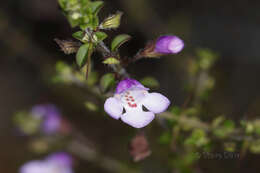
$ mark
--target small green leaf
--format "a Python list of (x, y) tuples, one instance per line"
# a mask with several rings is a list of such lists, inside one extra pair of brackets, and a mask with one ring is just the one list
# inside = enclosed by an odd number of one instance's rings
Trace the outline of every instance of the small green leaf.
[(41, 122), (42, 124), (42, 119), (36, 116), (33, 116), (31, 115), (27, 112), (18, 112), (14, 117), (14, 122), (19, 129), (24, 133), (28, 135), (31, 135), (36, 133), (40, 128)]
[(221, 125), (213, 130), (213, 134), (220, 138), (224, 138), (231, 134), (234, 131), (235, 127), (235, 123), (233, 121), (229, 120), (225, 120)]
[(210, 68), (214, 63), (218, 57), (218, 54), (209, 49), (205, 49), (199, 48), (196, 51), (197, 55), (199, 58), (199, 62), (198, 62), (200, 67), (205, 70)]
[(172, 134), (169, 132), (164, 132), (159, 138), (159, 143), (163, 145), (166, 145), (170, 143), (172, 139)]
[(100, 81), (100, 85), (103, 92), (105, 92), (108, 88), (114, 84), (115, 84), (115, 79), (114, 74), (110, 73), (106, 73), (108, 74), (103, 75)]
[(249, 147), (250, 151), (253, 153), (258, 154), (260, 153), (260, 140), (258, 139), (253, 141), (252, 141)]
[(72, 28), (76, 27), (77, 26), (80, 24), (80, 20), (79, 19), (75, 19), (76, 16), (78, 16), (78, 13), (73, 13), (72, 15), (68, 15), (67, 18)]
[(72, 34), (72, 35), (74, 38), (79, 40), (82, 41), (82, 39), (83, 39), (85, 35), (83, 31), (79, 31)]
[(236, 147), (236, 143), (232, 142), (226, 142), (225, 141), (224, 146), (225, 151), (231, 152), (235, 152)]
[(103, 41), (103, 40), (107, 38), (107, 34), (103, 32), (96, 32), (95, 35), (97, 38), (97, 42)]
[(82, 45), (79, 49), (76, 56), (76, 61), (79, 66), (79, 67), (83, 67), (86, 63), (87, 62), (88, 54), (90, 50), (89, 51), (90, 46), (91, 45), (87, 43), (87, 44)]
[(151, 77), (146, 77), (140, 80), (140, 82), (145, 86), (152, 88), (158, 88), (159, 87), (159, 83), (155, 78)]
[(209, 139), (207, 138), (207, 134), (205, 133), (206, 132), (200, 129), (195, 129), (190, 136), (186, 139), (185, 140), (185, 145), (193, 145), (199, 147), (203, 146), (209, 143)]
[(97, 14), (104, 5), (104, 2), (102, 1), (93, 1), (95, 2), (91, 2), (90, 6), (91, 10), (94, 15), (98, 15)]
[(99, 20), (98, 16), (94, 16), (92, 20), (92, 25), (93, 29), (96, 29), (97, 28), (99, 24)]
[(116, 52), (118, 48), (123, 44), (131, 39), (131, 36), (130, 36), (126, 34), (123, 34), (116, 36), (113, 40), (111, 44), (111, 49), (114, 53), (115, 50)]
[(118, 64), (121, 62), (119, 60), (113, 57), (108, 57), (110, 58), (106, 58), (103, 62), (105, 64)]
[(108, 17), (100, 24), (99, 28), (102, 29), (115, 29), (119, 27), (121, 22), (121, 18), (123, 14), (122, 12), (117, 12), (117, 13), (112, 15)]
[(86, 102), (84, 103), (86, 108), (91, 111), (97, 111), (98, 110), (98, 106), (97, 105), (93, 103), (88, 101), (89, 102)]
[(220, 117), (215, 118), (212, 123), (212, 128), (216, 128), (226, 119), (222, 116), (218, 116)]
[(181, 114), (182, 111), (180, 107), (178, 106), (172, 106), (174, 107), (170, 108), (170, 112), (173, 113), (173, 116), (177, 116)]
[(58, 2), (61, 8), (64, 9), (66, 5), (66, 0), (58, 0)]
[(89, 86), (94, 86), (98, 81), (98, 73), (95, 71), (93, 71), (89, 74), (88, 79), (87, 81), (86, 81)]

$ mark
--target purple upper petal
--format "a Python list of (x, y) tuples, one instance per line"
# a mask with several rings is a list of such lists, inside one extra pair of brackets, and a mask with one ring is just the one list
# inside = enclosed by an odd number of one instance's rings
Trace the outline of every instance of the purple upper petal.
[(179, 52), (183, 49), (184, 45), (184, 43), (180, 38), (176, 36), (169, 35), (167, 36), (163, 36), (159, 37), (159, 38), (156, 43), (155, 50), (156, 52), (166, 54), (175, 54)]
[(116, 90), (116, 94), (119, 94), (125, 91), (126, 90), (131, 89), (129, 88), (136, 87), (142, 89), (148, 90), (148, 88), (145, 88), (141, 83), (136, 80), (128, 78), (127, 78), (123, 80), (118, 83)]
[(123, 112), (123, 107), (120, 101), (119, 101), (115, 98), (113, 97), (108, 98), (105, 102), (104, 106), (104, 110), (113, 118), (115, 119), (119, 119)]
[(148, 93), (144, 99), (142, 100), (142, 104), (149, 110), (154, 113), (160, 113), (165, 111), (168, 107), (170, 103), (169, 99), (162, 95), (163, 94), (157, 93)]
[(153, 120), (155, 116), (154, 113), (150, 112), (145, 112), (139, 109), (133, 109), (135, 110), (127, 111), (121, 116), (121, 120), (126, 123), (135, 128), (142, 128), (146, 126)]

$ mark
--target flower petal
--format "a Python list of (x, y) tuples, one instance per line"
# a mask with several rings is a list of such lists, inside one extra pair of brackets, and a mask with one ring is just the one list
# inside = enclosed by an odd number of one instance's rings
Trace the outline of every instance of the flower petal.
[(52, 154), (47, 157), (46, 160), (46, 161), (56, 163), (60, 165), (65, 167), (66, 166), (72, 166), (73, 164), (73, 160), (71, 156), (65, 152), (59, 152)]
[(50, 134), (54, 133), (58, 131), (61, 125), (61, 118), (59, 114), (47, 114), (45, 118), (42, 125), (42, 129), (46, 134)]
[(46, 166), (44, 162), (35, 160), (36, 161), (31, 161), (24, 164), (20, 169), (19, 173), (44, 173), (46, 169), (45, 170), (45, 166)]
[(121, 120), (126, 123), (133, 127), (138, 128), (142, 128), (149, 124), (154, 118), (156, 116), (151, 112), (145, 112), (139, 109), (135, 109), (135, 110), (128, 111), (121, 116)]
[(123, 106), (122, 105), (116, 98), (112, 97), (108, 98), (105, 102), (104, 106), (104, 110), (113, 118), (115, 119), (119, 119), (119, 118), (122, 114), (123, 110)]
[(142, 101), (142, 103), (146, 108), (154, 113), (160, 113), (165, 111), (168, 107), (170, 103), (169, 99), (162, 95), (163, 94), (157, 93), (148, 93)]
[(60, 165), (60, 164), (55, 162), (54, 160), (54, 162), (50, 160), (49, 162), (48, 160), (44, 162), (45, 164), (44, 170), (45, 169), (44, 173), (73, 173), (72, 167), (67, 165)]
[(123, 80), (118, 83), (116, 90), (116, 94), (119, 94), (133, 87), (139, 88), (140, 89), (149, 90), (149, 89), (144, 87), (141, 83), (136, 80), (128, 78), (127, 78)]

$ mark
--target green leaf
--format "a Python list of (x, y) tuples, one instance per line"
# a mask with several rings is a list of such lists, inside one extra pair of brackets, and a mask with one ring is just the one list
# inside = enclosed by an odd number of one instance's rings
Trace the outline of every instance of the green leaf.
[(111, 49), (114, 53), (115, 50), (116, 52), (118, 48), (123, 44), (131, 39), (131, 36), (130, 36), (126, 34), (123, 34), (116, 36), (113, 40), (111, 44)]
[(104, 2), (102, 1), (93, 1), (95, 2), (91, 2), (90, 6), (91, 10), (94, 15), (98, 15), (97, 14), (104, 5)]
[(96, 32), (95, 35), (97, 38), (97, 42), (103, 41), (103, 40), (107, 38), (107, 34), (103, 32)]
[(212, 123), (212, 128), (216, 128), (226, 119), (222, 116), (218, 116), (220, 117), (215, 118)]
[(118, 64), (121, 62), (119, 60), (113, 57), (108, 57), (110, 58), (106, 58), (103, 62), (105, 64)]
[(103, 75), (100, 81), (100, 85), (103, 92), (105, 92), (110, 87), (115, 84), (115, 79), (114, 74), (110, 73), (106, 73), (108, 74)]
[(252, 153), (259, 154), (260, 152), (260, 140), (259, 139), (257, 140), (252, 141), (249, 147), (249, 148)]
[(225, 151), (231, 152), (235, 152), (236, 147), (236, 143), (232, 142), (226, 142), (225, 141), (224, 146)]
[(151, 77), (146, 77), (140, 80), (140, 82), (145, 86), (152, 88), (158, 88), (159, 87), (159, 83), (155, 78)]
[(90, 44), (87, 43), (87, 44), (82, 45), (79, 49), (76, 56), (76, 61), (79, 67), (82, 67), (86, 64), (89, 52), (90, 51), (92, 51), (88, 49), (90, 49)]
[(159, 143), (163, 145), (166, 145), (170, 143), (172, 139), (172, 134), (169, 132), (164, 132), (159, 138)]
[(14, 117), (14, 122), (19, 129), (24, 133), (28, 135), (31, 135), (36, 133), (39, 129), (42, 122), (42, 119), (36, 116), (33, 116), (31, 115), (27, 112), (18, 112)]
[(112, 15), (108, 17), (101, 23), (99, 28), (102, 29), (115, 29), (119, 27), (121, 22), (121, 18), (123, 14), (122, 12), (117, 12), (117, 13)]
[(208, 144), (209, 140), (207, 137), (207, 134), (205, 133), (206, 132), (200, 129), (195, 129), (190, 136), (191, 137), (186, 138), (184, 143), (186, 144), (184, 145), (193, 145), (199, 147), (203, 146), (207, 144)]
[(181, 114), (182, 111), (180, 107), (178, 106), (172, 106), (174, 107), (170, 108), (170, 112), (173, 113), (173, 116), (177, 116)]
[(84, 103), (86, 108), (91, 111), (97, 111), (98, 110), (98, 106), (97, 105), (93, 103), (88, 101), (89, 102), (86, 102)]
[(86, 81), (89, 86), (94, 86), (98, 81), (98, 73), (95, 71), (93, 71), (89, 74), (88, 79), (87, 81)]
[(197, 55), (199, 58), (199, 65), (202, 69), (206, 70), (210, 68), (214, 63), (216, 60), (218, 56), (217, 54), (209, 49), (205, 49), (199, 48), (196, 51)]
[(74, 38), (79, 40), (82, 41), (85, 35), (83, 31), (79, 31), (72, 34), (72, 35)]
[(99, 24), (99, 20), (98, 16), (94, 16), (92, 20), (92, 25), (93, 29), (96, 29), (97, 28)]
[(61, 8), (64, 9), (66, 5), (66, 0), (58, 0), (58, 2)]
[(214, 135), (218, 136), (220, 138), (224, 138), (231, 134), (234, 131), (235, 127), (235, 123), (233, 121), (229, 120), (225, 120), (221, 125), (213, 130)]

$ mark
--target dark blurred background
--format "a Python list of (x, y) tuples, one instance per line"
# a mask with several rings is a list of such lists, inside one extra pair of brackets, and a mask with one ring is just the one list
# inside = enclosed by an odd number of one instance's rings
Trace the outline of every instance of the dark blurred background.
[[(183, 57), (192, 55), (195, 48), (200, 47), (209, 48), (217, 52), (220, 56), (212, 72), (216, 78), (216, 85), (209, 102), (210, 111), (208, 116), (214, 116), (223, 114), (236, 120), (254, 118), (260, 114), (260, 94), (259, 90), (260, 60), (259, 44), (260, 40), (260, 1), (234, 0), (214, 0), (210, 1), (198, 0), (193, 2), (186, 0), (166, 0), (162, 1), (150, 0), (107, 0), (104, 10), (100, 14), (101, 18), (120, 10), (124, 12), (123, 22), (118, 32), (131, 34), (134, 38), (121, 50), (124, 55), (132, 55), (150, 39), (154, 39), (163, 34), (171, 33), (179, 36), (185, 40), (186, 47), (182, 53), (176, 56), (170, 56), (157, 60), (143, 60), (128, 68), (129, 72), (139, 78), (151, 75), (157, 78), (161, 84), (160, 92), (165, 94), (177, 105), (181, 105), (186, 97), (183, 87), (183, 69), (179, 65)], [(74, 57), (63, 54), (53, 40), (55, 38), (70, 39), (73, 31), (62, 14), (55, 0), (9, 0), (1, 3), (0, 12), (0, 48), (1, 52), (0, 69), (0, 173), (15, 173), (21, 164), (37, 157), (29, 152), (25, 138), (16, 135), (12, 122), (12, 114), (22, 109), (28, 109), (33, 105), (39, 103), (54, 103), (63, 111), (65, 116), (69, 119), (90, 139), (94, 142), (103, 153), (127, 162), (131, 162), (127, 152), (127, 144), (129, 135), (133, 132), (133, 129), (103, 115), (95, 115), (86, 111), (82, 105), (82, 101), (94, 97), (77, 88), (52, 85), (48, 80), (54, 73), (55, 61), (62, 60), (72, 63)], [(260, 156), (249, 155), (242, 160), (213, 160), (200, 162), (202, 172), (258, 172)], [(166, 151), (155, 142), (161, 130), (155, 122), (149, 135), (153, 151), (153, 155), (145, 161), (137, 164), (145, 172), (164, 172), (164, 163), (167, 159), (167, 155), (162, 153)], [(95, 172), (99, 173), (106, 172), (94, 164), (82, 162), (77, 168), (78, 172)], [(96, 69), (107, 70), (105, 66), (96, 65)], [(111, 35), (116, 35), (117, 31), (110, 31)]]

